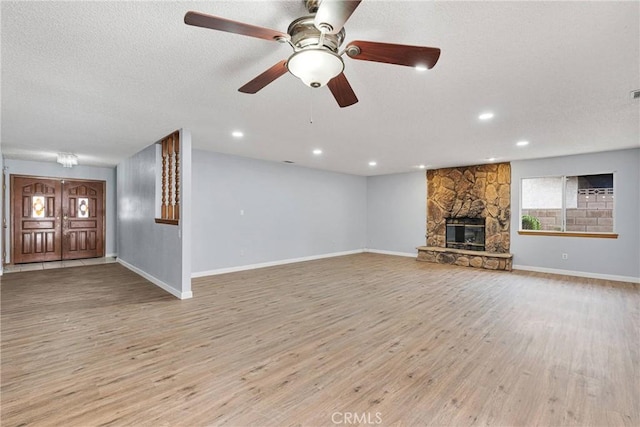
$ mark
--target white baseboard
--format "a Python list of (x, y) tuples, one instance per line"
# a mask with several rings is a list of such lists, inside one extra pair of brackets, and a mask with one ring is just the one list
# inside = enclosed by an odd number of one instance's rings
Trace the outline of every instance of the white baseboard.
[(315, 260), (326, 258), (349, 255), (365, 252), (362, 248), (357, 250), (346, 251), (296, 258), (254, 264), (231, 267), (198, 272), (192, 273), (190, 277), (195, 278), (216, 275), (231, 273), (268, 267), (294, 263)]
[(636, 277), (615, 275), (603, 274), (587, 272), (575, 271), (558, 269), (539, 267), (519, 265), (513, 265), (513, 270), (520, 270), (537, 272), (555, 274), (572, 276), (590, 278), (609, 280), (616, 281), (636, 283), (640, 283), (640, 278)]
[(108, 258), (117, 258), (117, 253), (109, 253), (111, 254), (106, 254), (105, 257)]
[(162, 281), (125, 261), (118, 257), (117, 262), (132, 271), (148, 280), (157, 286), (170, 293), (180, 299), (187, 299), (192, 298), (193, 295), (191, 291), (187, 292), (182, 292)]
[(400, 252), (383, 250), (373, 249), (364, 249), (364, 252), (382, 254), (388, 255), (399, 256), (414, 258), (417, 258), (417, 251), (416, 253), (412, 253)]

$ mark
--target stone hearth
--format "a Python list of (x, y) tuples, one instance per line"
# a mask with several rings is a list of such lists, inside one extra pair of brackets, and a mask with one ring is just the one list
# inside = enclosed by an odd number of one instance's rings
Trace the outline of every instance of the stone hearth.
[[(431, 170), (427, 171), (427, 245), (419, 248), (418, 260), (475, 267), (480, 268), (511, 270), (510, 237), (510, 190), (511, 172), (509, 163), (493, 164)], [(446, 248), (446, 223), (448, 218), (480, 218), (485, 220), (485, 251), (483, 252)]]
[(432, 247), (422, 246), (418, 248), (418, 256), (417, 260), (422, 261), (444, 264), (450, 264), (462, 266), (488, 269), (493, 270), (503, 270), (512, 271), (512, 254), (491, 253), (484, 251), (473, 251), (457, 249)]

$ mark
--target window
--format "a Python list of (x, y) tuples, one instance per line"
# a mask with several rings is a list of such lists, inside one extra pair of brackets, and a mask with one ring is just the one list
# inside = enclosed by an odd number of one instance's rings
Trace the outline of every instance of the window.
[(613, 173), (591, 175), (546, 177), (538, 178), (522, 178), (521, 183), (521, 217), (520, 231), (526, 231), (553, 232), (586, 234), (599, 233), (614, 233), (614, 182)]

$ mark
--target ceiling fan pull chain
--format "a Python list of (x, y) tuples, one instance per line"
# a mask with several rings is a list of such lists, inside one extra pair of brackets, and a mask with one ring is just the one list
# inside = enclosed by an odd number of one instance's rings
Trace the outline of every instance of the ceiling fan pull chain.
[(313, 90), (314, 89), (310, 88), (310, 99), (309, 97), (310, 103), (309, 102), (310, 109), (310, 124), (313, 124)]

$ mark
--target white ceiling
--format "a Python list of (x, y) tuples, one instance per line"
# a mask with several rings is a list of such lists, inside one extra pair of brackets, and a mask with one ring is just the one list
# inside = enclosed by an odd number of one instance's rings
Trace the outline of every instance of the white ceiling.
[[(327, 88), (311, 89), (288, 73), (253, 96), (237, 92), (238, 88), (291, 53), (290, 47), (273, 42), (184, 25), (184, 12), (194, 10), (285, 32), (290, 21), (305, 14), (302, 1), (166, 2), (58, 2), (2, 1), (1, 57), (2, 69), (2, 151), (5, 157), (54, 161), (57, 151), (78, 153), (81, 164), (113, 165), (181, 126), (191, 130), (195, 148), (275, 161), (289, 160), (304, 166), (361, 175), (372, 175), (411, 171), (419, 164), (440, 167), (484, 163), (489, 156), (502, 161), (640, 147), (640, 103), (630, 99), (630, 91), (640, 88), (640, 2), (408, 2), (364, 0), (346, 24), (346, 42), (355, 39), (441, 47), (441, 59), (432, 70), (421, 73), (411, 68), (345, 58), (347, 76), (360, 101), (352, 107), (339, 108)], [(479, 122), (477, 114), (489, 110), (496, 114), (491, 122)], [(242, 130), (246, 136), (239, 141), (231, 136), (232, 130)], [(514, 146), (522, 138), (531, 142), (526, 148)], [(316, 147), (325, 151), (320, 157), (310, 153)], [(368, 165), (370, 159), (379, 162), (375, 168)]]

